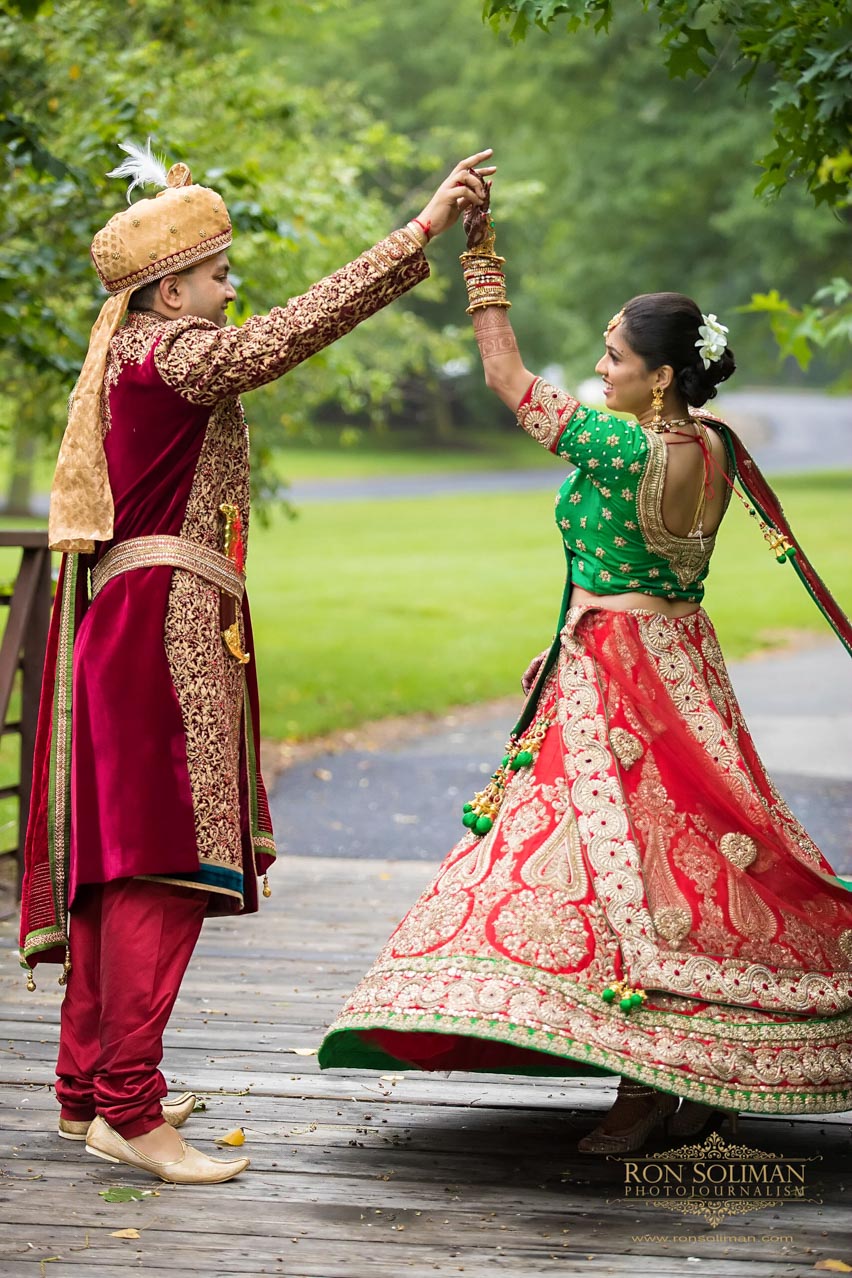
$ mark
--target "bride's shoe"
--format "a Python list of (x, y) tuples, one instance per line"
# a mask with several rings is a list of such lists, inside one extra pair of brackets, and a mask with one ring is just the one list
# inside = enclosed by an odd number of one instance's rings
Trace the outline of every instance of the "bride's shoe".
[(669, 1119), (666, 1125), (667, 1136), (674, 1138), (688, 1138), (706, 1135), (718, 1130), (724, 1122), (729, 1121), (733, 1135), (737, 1135), (738, 1121), (738, 1112), (716, 1108), (693, 1100), (683, 1099), (678, 1110)]
[(595, 1154), (620, 1154), (632, 1152), (641, 1148), (654, 1129), (673, 1113), (678, 1105), (676, 1097), (636, 1083), (622, 1081), (615, 1104), (607, 1117), (608, 1120), (621, 1101), (651, 1100), (651, 1104), (628, 1126), (607, 1131), (603, 1123), (579, 1141), (577, 1147), (579, 1152)]

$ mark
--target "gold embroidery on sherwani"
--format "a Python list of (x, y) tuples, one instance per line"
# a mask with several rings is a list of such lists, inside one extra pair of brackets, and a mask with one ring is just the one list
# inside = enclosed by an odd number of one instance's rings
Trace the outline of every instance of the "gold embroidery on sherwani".
[(846, 929), (840, 935), (838, 939), (838, 947), (852, 969), (852, 929)]
[(722, 836), (719, 843), (720, 850), (723, 854), (734, 866), (743, 871), (753, 864), (757, 857), (758, 851), (755, 841), (747, 835), (739, 833), (729, 833)]
[[(219, 592), (188, 572), (174, 571), (166, 618), (165, 643), (167, 656), (184, 723), (188, 766), (200, 862), (242, 871), (243, 865), (238, 782), (245, 688), (243, 669), (228, 656), (221, 642)], [(232, 502), (244, 512), (244, 539), (248, 539), (249, 484), (248, 439), (241, 406), (235, 399), (218, 404), (211, 414), (182, 525), (181, 537), (214, 550), (221, 549), (221, 522), (218, 511), (222, 501)]]
[(114, 335), (110, 342), (104, 377), (104, 387), (101, 399), (101, 431), (105, 436), (111, 427), (111, 416), (109, 399), (110, 393), (117, 383), (122, 371), (129, 364), (142, 364), (148, 355), (154, 340), (162, 331), (165, 320), (149, 312), (129, 312), (123, 324)]
[(529, 400), (520, 407), (517, 415), (519, 424), (533, 438), (547, 448), (552, 450), (568, 424), (571, 417), (579, 406), (579, 401), (538, 377), (533, 384)]
[[(200, 318), (186, 317), (170, 323), (155, 353), (155, 364), (164, 381), (195, 405), (211, 405), (272, 381), (322, 349), (428, 276), (429, 270), (425, 257), (408, 233), (396, 232), (283, 307), (275, 307), (266, 315), (250, 317), (242, 326), (221, 328)], [(234, 501), (244, 511), (249, 507)]]

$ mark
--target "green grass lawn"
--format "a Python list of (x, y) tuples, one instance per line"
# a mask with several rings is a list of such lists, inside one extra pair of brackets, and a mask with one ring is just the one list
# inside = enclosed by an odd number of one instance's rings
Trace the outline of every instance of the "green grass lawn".
[[(530, 657), (548, 643), (553, 633), (563, 582), (564, 561), (547, 492), (305, 505), (295, 521), (274, 513), (268, 528), (256, 521), (252, 529), (249, 578), (265, 736), (304, 738), (377, 718), (425, 710), (440, 713), (449, 706), (519, 693), (519, 677)], [(778, 566), (755, 526), (735, 500), (721, 532), (708, 583), (706, 605), (730, 660), (779, 643), (798, 630), (829, 636), (830, 630), (789, 566)], [(799, 538), (822, 575), (847, 610), (852, 606), (852, 572), (848, 548), (852, 540), (852, 474), (832, 474), (778, 479), (776, 486)], [(0, 580), (14, 578), (19, 552), (0, 551)], [(375, 456), (363, 473), (388, 473)], [(553, 460), (542, 450), (526, 448), (523, 455)], [(555, 462), (554, 493), (563, 471)], [(443, 470), (443, 453), (430, 469)], [(0, 773), (8, 769), (0, 750)]]
[(429, 447), (395, 437), (392, 446), (381, 438), (366, 436), (354, 448), (325, 443), (315, 446), (298, 442), (289, 443), (274, 454), (276, 470), (285, 480), (370, 477), (378, 475), (403, 475), (421, 473), (459, 473), (469, 471), (523, 469), (551, 469), (557, 476), (564, 463), (544, 449), (531, 447), (528, 436), (516, 431), (494, 431), (488, 436), (472, 433), (459, 437), (452, 447)]
[[(276, 516), (268, 527), (252, 529), (249, 576), (265, 736), (302, 738), (385, 716), (428, 710), (438, 713), (451, 706), (519, 692), (519, 677), (530, 657), (548, 643), (553, 633), (563, 582), (564, 561), (546, 493), (306, 505), (294, 522)], [(778, 643), (793, 631), (831, 632), (788, 564), (779, 567), (754, 524), (735, 501), (719, 537), (705, 602), (730, 660)], [(852, 539), (852, 475), (837, 474), (779, 479), (777, 487), (800, 541), (847, 610), (852, 604), (852, 576), (847, 549)]]

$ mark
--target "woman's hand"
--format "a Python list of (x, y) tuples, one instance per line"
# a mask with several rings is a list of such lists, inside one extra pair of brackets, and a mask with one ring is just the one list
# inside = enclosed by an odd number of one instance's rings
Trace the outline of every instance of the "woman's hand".
[(476, 168), (490, 157), (493, 151), (489, 148), (459, 162), (438, 188), (423, 210), (414, 221), (422, 228), (429, 240), (441, 234), (456, 222), (461, 212), (468, 208), (481, 206), (487, 199), (487, 185), (483, 179), (497, 171), (495, 166)]
[(485, 193), (485, 200), (478, 206), (470, 205), (463, 210), (463, 224), (467, 239), (467, 251), (474, 249), (485, 241), (491, 229), (490, 224), (490, 195), (492, 185), (491, 181), (484, 183)]
[(541, 667), (549, 652), (549, 647), (535, 657), (530, 663), (522, 677), (521, 683), (524, 694), (528, 695), (537, 677)]

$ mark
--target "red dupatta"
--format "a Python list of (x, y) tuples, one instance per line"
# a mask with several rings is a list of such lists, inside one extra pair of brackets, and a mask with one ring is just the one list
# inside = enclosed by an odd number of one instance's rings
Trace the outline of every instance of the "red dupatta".
[[(794, 534), (777, 496), (748, 450), (733, 430), (721, 419), (703, 409), (690, 411), (694, 416), (707, 419), (719, 429), (734, 467), (735, 476), (747, 497), (753, 509), (749, 512), (762, 521), (764, 536), (775, 551), (779, 562), (790, 562), (799, 578), (849, 654), (852, 655), (852, 623), (816, 571)], [(729, 480), (734, 491), (742, 499), (733, 480)]]

